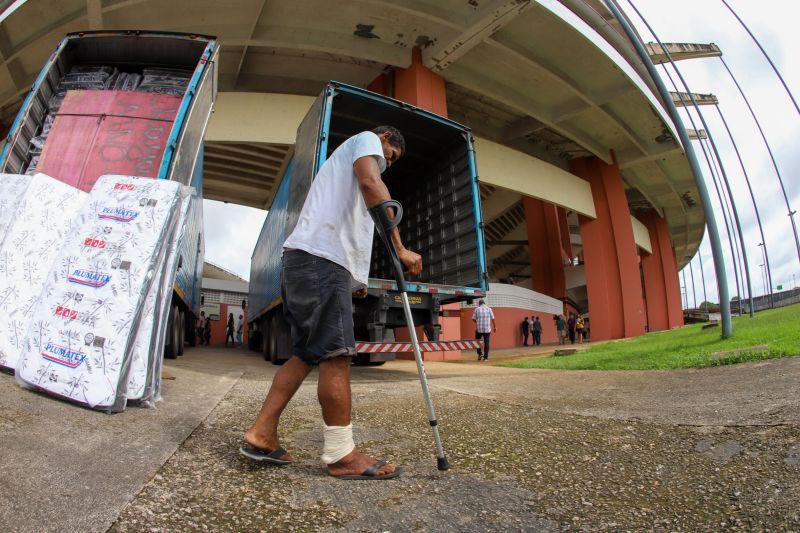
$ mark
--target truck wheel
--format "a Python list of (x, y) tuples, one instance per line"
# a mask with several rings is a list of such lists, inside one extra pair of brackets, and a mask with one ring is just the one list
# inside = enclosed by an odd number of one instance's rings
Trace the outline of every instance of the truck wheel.
[(279, 364), (278, 356), (279, 346), (279, 340), (281, 335), (279, 329), (279, 322), (277, 313), (271, 316), (268, 336), (269, 340), (268, 344), (269, 348), (269, 360), (275, 365)]
[(282, 312), (276, 314), (277, 318), (278, 326), (277, 330), (278, 334), (276, 360), (277, 358), (277, 364), (282, 364), (290, 358), (292, 347), (290, 330), (288, 325)]
[(179, 328), (178, 337), (178, 346), (177, 344), (178, 351), (178, 355), (180, 356), (184, 355), (184, 341), (185, 337), (186, 323), (185, 314), (183, 310), (179, 310), (179, 317), (178, 324)]
[(370, 355), (357, 355), (352, 358), (352, 364), (356, 366), (382, 366), (386, 361), (370, 361)]
[(195, 320), (193, 315), (187, 313), (185, 322), (184, 320), (185, 334), (185, 339), (190, 347), (195, 347), (197, 343), (197, 337), (196, 333)]
[(178, 341), (179, 327), (177, 323), (180, 317), (178, 306), (176, 305), (172, 307), (169, 318), (165, 348), (164, 353), (164, 357), (170, 359), (175, 359), (178, 355)]
[(261, 335), (261, 350), (263, 357), (265, 361), (271, 361), (271, 348), (270, 341), (271, 337), (270, 326), (270, 321), (262, 317), (259, 323), (259, 328)]

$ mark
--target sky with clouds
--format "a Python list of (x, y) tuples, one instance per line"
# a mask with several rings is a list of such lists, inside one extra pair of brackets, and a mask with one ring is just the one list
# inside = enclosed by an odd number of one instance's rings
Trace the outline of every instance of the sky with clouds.
[[(768, 63), (749, 36), (720, 0), (635, 0), (636, 6), (663, 42), (715, 43), (722, 49), (723, 57), (742, 87), (763, 129), (784, 184), (791, 208), (797, 209), (800, 204), (800, 152), (795, 147), (800, 137), (800, 116)], [(779, 284), (786, 288), (800, 284), (800, 265), (788, 212), (770, 156), (744, 101), (718, 58), (684, 60), (677, 65), (693, 93), (714, 93), (719, 100), (719, 107), (731, 130), (753, 189), (764, 232), (774, 288)], [(729, 4), (751, 29), (778, 68), (796, 99), (800, 98), (800, 63), (797, 59), (796, 13), (800, 12), (800, 4), (794, 0), (727, 0)], [(249, 280), (250, 258), (267, 211), (204, 200), (207, 259)], [(742, 170), (724, 126), (716, 110), (711, 106), (702, 108), (704, 116), (721, 156), (725, 173), (730, 182), (742, 227), (754, 295), (765, 293), (762, 271), (763, 257), (758, 243), (762, 241), (751, 199)], [(709, 301), (717, 301), (717, 283), (707, 235), (691, 264), (694, 275), (694, 297), (689, 269), (684, 270), (690, 305), (703, 300), (703, 277)], [(709, 188), (722, 241), (731, 297), (737, 294), (732, 257), (716, 193), (701, 146), (695, 140), (695, 148)], [(655, 40), (626, 0), (618, 0), (646, 42)], [(691, 112), (698, 128), (702, 126), (697, 114)], [(674, 72), (669, 72), (676, 83), (681, 83)], [(692, 127), (684, 110), (685, 124)], [(670, 81), (659, 67), (668, 87)], [(800, 226), (800, 213), (794, 220)]]
[[(769, 152), (745, 103), (719, 58), (680, 61), (678, 67), (694, 93), (713, 93), (719, 99), (719, 107), (729, 126), (751, 184), (761, 220), (772, 277), (773, 291), (780, 284), (785, 290), (800, 283), (800, 263), (788, 211), (775, 168), (780, 174), (791, 208), (796, 210), (800, 202), (800, 153), (796, 147), (800, 132), (800, 117), (787, 93), (767, 61), (750, 36), (720, 0), (671, 0), (667, 2), (652, 0), (634, 2), (662, 42), (681, 42), (716, 43), (721, 49), (725, 61), (745, 93), (762, 128), (775, 160), (773, 165)], [(741, 18), (760, 42), (783, 77), (796, 100), (800, 97), (800, 64), (797, 60), (796, 15), (800, 10), (798, 3), (781, 0), (728, 0), (728, 4)], [(725, 174), (729, 180), (743, 231), (754, 296), (764, 294), (763, 255), (758, 243), (762, 242), (755, 211), (742, 169), (722, 120), (713, 106), (703, 106), (701, 110), (720, 153)], [(718, 302), (716, 276), (707, 234), (691, 267), (695, 280), (693, 297), (690, 269), (684, 269), (690, 305), (703, 300), (703, 277), (708, 300)], [(715, 215), (721, 236), (731, 297), (737, 294), (732, 258), (721, 210), (709, 168), (698, 140), (693, 142), (715, 207)], [(646, 42), (654, 40), (626, 0), (620, 2)], [(693, 110), (690, 114), (699, 128), (703, 125)], [(684, 123), (690, 128), (689, 114), (683, 110)], [(669, 71), (673, 81), (680, 82), (674, 71)], [(713, 148), (706, 142), (708, 153), (713, 156)], [(795, 223), (800, 225), (800, 215), (795, 215)], [(664, 75), (665, 83), (670, 86), (669, 78)]]

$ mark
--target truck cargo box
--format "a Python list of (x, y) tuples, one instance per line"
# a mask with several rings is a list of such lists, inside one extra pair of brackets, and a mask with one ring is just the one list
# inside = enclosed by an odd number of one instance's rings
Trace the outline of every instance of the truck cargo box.
[[(404, 204), (405, 217), (399, 228), (404, 244), (423, 256), (423, 272), (419, 277), (407, 280), (415, 323), (425, 326), (429, 339), (438, 340), (440, 305), (471, 300), (485, 294), (487, 283), (480, 200), (471, 132), (468, 128), (440, 116), (393, 99), (332, 81), (314, 103), (298, 129), (294, 156), (279, 186), (253, 254), (250, 282), (250, 320), (262, 334), (262, 350), (271, 355), (270, 332), (282, 329), (282, 318), (276, 310), (280, 305), (280, 260), (283, 242), (295, 226), (315, 173), (337, 146), (352, 135), (382, 125), (395, 126), (406, 139), (406, 154), (382, 176), (393, 198)], [(355, 302), (356, 339), (378, 341), (387, 338), (386, 331), (405, 324), (389, 260), (380, 239), (374, 239), (368, 299)], [(277, 333), (279, 343), (288, 343), (288, 333)]]

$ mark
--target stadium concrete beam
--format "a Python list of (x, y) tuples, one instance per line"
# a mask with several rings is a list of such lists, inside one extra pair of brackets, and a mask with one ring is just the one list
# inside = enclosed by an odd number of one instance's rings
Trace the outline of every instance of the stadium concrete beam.
[[(266, 0), (262, 0), (255, 13), (249, 32), (249, 39), (253, 39), (259, 21), (264, 11), (266, 4)], [(234, 76), (233, 83), (233, 87), (235, 88), (239, 78), (249, 47), (248, 45), (244, 45), (241, 54), (241, 56), (238, 62)]]
[(307, 50), (328, 53), (332, 53), (374, 61), (378, 63), (387, 64), (403, 68), (407, 68), (411, 63), (411, 55), (407, 49), (396, 46), (389, 42), (383, 42), (377, 39), (369, 39), (369, 45), (364, 45), (367, 39), (350, 34), (333, 31), (323, 31), (316, 29), (312, 32), (298, 31), (294, 28), (270, 26), (257, 27), (251, 39), (225, 39), (224, 44), (230, 46), (264, 47), (269, 48), (286, 48), (298, 50)]
[(475, 151), (480, 154), (478, 161), (478, 172), (481, 182), (543, 200), (575, 211), (590, 218), (595, 218), (596, 214), (589, 183), (574, 175), (549, 163), (485, 139), (475, 138)]
[(691, 93), (691, 97), (687, 92), (669, 92), (674, 104), (678, 107), (692, 107), (694, 104), (692, 99), (699, 105), (716, 105), (719, 103), (717, 97), (712, 94)]
[(430, 69), (437, 73), (443, 71), (452, 63), (460, 58), (475, 46), (484, 41), (526, 10), (531, 4), (530, 0), (498, 0), (485, 5), (481, 5), (481, 9), (467, 23), (458, 36), (448, 41), (444, 41), (425, 48), (423, 52), (423, 64)]
[[(714, 43), (705, 44), (695, 43), (663, 43), (673, 60), (677, 61), (681, 60), (699, 58), (717, 57), (722, 55), (720, 48)], [(668, 63), (669, 59), (662, 46), (657, 43), (651, 42), (645, 45), (647, 52), (654, 64)]]
[(535, 118), (563, 136), (570, 139), (601, 159), (607, 162), (611, 162), (611, 157), (608, 147), (586, 134), (577, 133), (555, 123), (552, 117), (546, 116), (549, 111), (539, 108), (526, 94), (522, 94), (492, 77), (471, 70), (465, 67), (459, 62), (450, 66), (446, 72), (446, 79), (451, 82), (457, 83), (470, 90), (487, 96), (515, 110), (521, 114)]
[(638, 247), (642, 249), (648, 253), (652, 253), (652, 245), (648, 229), (645, 225), (632, 215), (630, 217), (634, 235), (634, 241)]
[(87, 22), (90, 30), (99, 30), (103, 28), (102, 0), (86, 0)]
[(207, 141), (221, 141), (252, 142), (294, 145), (297, 128), (316, 98), (310, 96), (290, 95), (270, 93), (243, 93), (219, 92), (215, 107), (215, 112), (212, 116), (205, 137)]

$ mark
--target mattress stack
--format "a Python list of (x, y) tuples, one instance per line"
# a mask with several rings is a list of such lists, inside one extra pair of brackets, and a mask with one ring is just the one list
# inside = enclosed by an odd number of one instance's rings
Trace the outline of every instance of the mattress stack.
[(134, 349), (128, 382), (127, 397), (128, 401), (138, 401), (147, 406), (154, 406), (155, 401), (160, 398), (161, 372), (167, 327), (172, 302), (171, 297), (177, 271), (178, 248), (186, 227), (186, 222), (191, 200), (191, 188), (181, 187), (181, 204), (175, 231), (166, 241), (167, 245), (162, 247), (157, 261), (156, 276), (146, 296), (142, 314), (142, 320), (136, 333), (134, 343)]
[(6, 205), (0, 212), (0, 229), (3, 233), (0, 244), (0, 367), (13, 371), (17, 366), (39, 297), (55, 262), (60, 259), (58, 253), (62, 242), (70, 227), (72, 219), (86, 201), (88, 194), (40, 173), (34, 176), (0, 175), (0, 204)]
[(20, 384), (96, 409), (114, 412), (123, 411), (129, 399), (152, 403), (158, 395), (166, 313), (174, 277), (177, 231), (186, 212), (190, 189), (172, 181), (124, 176), (103, 176), (96, 183), (83, 207), (78, 209), (38, 300), (33, 307), (28, 334), (23, 344), (15, 374)]

